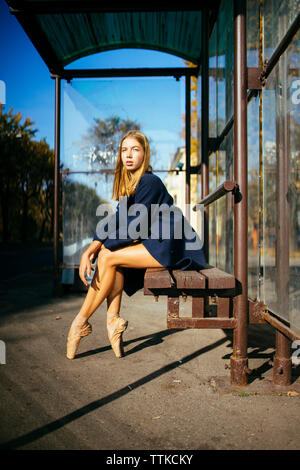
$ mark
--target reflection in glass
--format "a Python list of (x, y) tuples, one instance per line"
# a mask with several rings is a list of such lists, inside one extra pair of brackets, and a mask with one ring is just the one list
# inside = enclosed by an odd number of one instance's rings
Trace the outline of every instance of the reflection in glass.
[(108, 188), (112, 191), (112, 175), (87, 174), (71, 174), (64, 177), (62, 186), (63, 204), (63, 232), (64, 236), (63, 251), (63, 261), (65, 266), (80, 265), (80, 259), (83, 252), (92, 241), (96, 228), (97, 223), (101, 220), (96, 215), (97, 207), (103, 203), (111, 205), (111, 211), (116, 205), (107, 199)]
[(247, 67), (259, 67), (259, 43), (260, 9), (260, 3), (256, 0), (247, 0)]
[(300, 12), (300, 4), (299, 0), (263, 0), (263, 39), (264, 59), (270, 58), (272, 54), (286, 33), (292, 23)]
[[(185, 107), (184, 80), (176, 80), (172, 77), (134, 78), (104, 79), (75, 79), (70, 83), (64, 83), (63, 92), (62, 120), (63, 124), (62, 154), (61, 158), (63, 181), (62, 189), (63, 203), (63, 263), (68, 266), (78, 266), (83, 251), (92, 240), (99, 220), (96, 214), (97, 207), (102, 203), (109, 203), (113, 209), (117, 203), (111, 200), (113, 177), (120, 139), (128, 130), (139, 129), (146, 134), (150, 142), (152, 169), (157, 170), (167, 170), (169, 162), (179, 149), (183, 148), (185, 140), (183, 115)], [(179, 176), (176, 183), (181, 193), (185, 194), (185, 185), (179, 185)], [(158, 172), (158, 176), (165, 181), (167, 172)]]
[(300, 243), (299, 239), (300, 227), (298, 214), (300, 213), (299, 196), (300, 136), (299, 131), (300, 117), (297, 91), (300, 87), (299, 74), (300, 33), (298, 33), (269, 77), (263, 94), (264, 174), (264, 227), (263, 248), (264, 286), (264, 300), (272, 311), (289, 321), (293, 327), (300, 329), (300, 304), (299, 285), (300, 263)]
[(259, 141), (259, 95), (250, 101), (247, 111), (248, 115), (248, 125), (247, 129), (248, 133), (248, 295), (253, 300), (260, 297), (259, 287), (260, 275), (259, 263), (260, 229), (260, 174)]

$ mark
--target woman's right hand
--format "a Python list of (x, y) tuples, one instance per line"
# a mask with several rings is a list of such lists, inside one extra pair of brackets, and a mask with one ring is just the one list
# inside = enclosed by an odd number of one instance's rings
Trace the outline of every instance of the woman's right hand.
[(88, 283), (85, 277), (85, 273), (89, 277), (91, 277), (91, 264), (97, 256), (98, 253), (102, 246), (102, 242), (94, 240), (89, 247), (83, 254), (81, 258), (81, 260), (79, 268), (79, 276), (83, 283), (88, 287)]

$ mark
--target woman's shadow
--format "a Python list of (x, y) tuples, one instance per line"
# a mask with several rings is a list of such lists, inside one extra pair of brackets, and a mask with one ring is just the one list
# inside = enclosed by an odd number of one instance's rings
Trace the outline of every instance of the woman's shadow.
[[(179, 332), (184, 331), (183, 329), (166, 329), (161, 331), (142, 336), (123, 342), (125, 350), (125, 356), (130, 356), (128, 355), (134, 354), (146, 348), (152, 347), (162, 343), (166, 337)], [(80, 354), (77, 354), (75, 359), (77, 358), (81, 358), (98, 354), (111, 349), (110, 345), (106, 346), (87, 351)], [(142, 343), (135, 346), (131, 349), (127, 350), (127, 347), (135, 343), (138, 343), (142, 341)]]

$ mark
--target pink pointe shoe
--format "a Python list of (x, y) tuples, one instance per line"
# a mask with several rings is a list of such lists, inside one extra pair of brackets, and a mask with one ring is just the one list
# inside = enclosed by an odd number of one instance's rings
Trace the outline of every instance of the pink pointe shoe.
[(88, 335), (92, 332), (92, 328), (90, 324), (87, 321), (83, 326), (77, 325), (71, 325), (71, 327), (68, 334), (67, 345), (67, 353), (66, 355), (68, 359), (74, 359), (80, 341), (82, 337), (84, 337)]
[(111, 346), (117, 358), (121, 358), (124, 354), (122, 334), (127, 329), (128, 321), (123, 319), (116, 315), (117, 316), (112, 316), (108, 319), (107, 326), (107, 330), (109, 341), (110, 339)]

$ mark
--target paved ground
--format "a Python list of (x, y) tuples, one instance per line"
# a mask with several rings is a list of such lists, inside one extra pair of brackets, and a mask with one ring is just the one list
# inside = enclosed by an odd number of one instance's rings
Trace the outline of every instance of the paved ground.
[[(51, 270), (43, 269), (17, 279), (2, 282), (0, 293), (0, 338), (6, 344), (6, 364), (0, 365), (0, 441), (4, 449), (59, 449), (153, 450), (184, 449), (189, 450), (300, 449), (300, 383), (296, 369), (292, 386), (285, 390), (271, 386), (272, 370), (268, 362), (273, 355), (274, 331), (265, 325), (251, 326), (249, 338), (249, 367), (258, 369), (247, 389), (232, 388), (229, 383), (229, 371), (225, 366), (229, 364), (232, 342), (231, 336), (223, 330), (166, 330), (166, 302), (162, 297), (157, 304), (141, 291), (131, 298), (123, 296), (122, 316), (130, 321), (124, 337), (126, 357), (116, 359), (106, 338), (104, 305), (92, 318), (93, 334), (82, 340), (76, 359), (71, 361), (65, 358), (66, 338), (69, 326), (83, 299), (83, 294), (68, 294), (57, 299), (51, 296)], [(191, 307), (188, 300), (182, 307), (187, 315)]]

